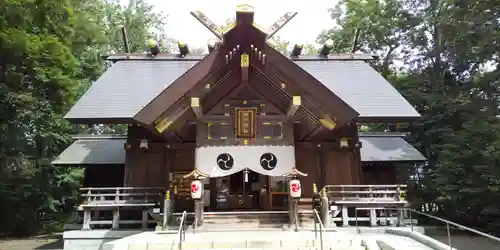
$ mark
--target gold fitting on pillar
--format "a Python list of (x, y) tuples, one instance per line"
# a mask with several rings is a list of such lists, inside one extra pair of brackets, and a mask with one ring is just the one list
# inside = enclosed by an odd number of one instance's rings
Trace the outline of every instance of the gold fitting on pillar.
[(324, 187), (321, 191), (322, 197), (325, 198), (326, 198), (326, 190)]
[(318, 191), (316, 183), (313, 183), (313, 193), (316, 194), (318, 193)]
[(171, 199), (170, 195), (170, 191), (168, 190), (167, 189), (165, 196), (165, 200), (170, 200)]

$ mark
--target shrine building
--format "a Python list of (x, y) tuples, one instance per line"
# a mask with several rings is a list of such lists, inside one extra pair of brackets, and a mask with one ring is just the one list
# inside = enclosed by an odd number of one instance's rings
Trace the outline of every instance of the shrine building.
[(356, 53), (336, 53), (332, 50), (334, 41), (328, 40), (316, 55), (301, 55), (302, 45), (295, 45), (290, 55), (280, 54), (268, 40), (297, 13), (288, 13), (266, 31), (254, 23), (254, 12), (250, 6), (240, 6), (236, 13), (236, 21), (224, 30), (220, 30), (201, 12), (191, 13), (215, 35), (217, 41), (209, 44), (209, 54), (199, 56), (191, 55), (188, 44), (178, 42), (179, 54), (163, 53), (155, 41), (150, 41), (149, 53), (133, 53), (129, 51), (105, 57), (113, 63), (67, 113), (65, 118), (75, 124), (125, 124), (129, 127), (126, 135), (75, 136), (75, 141), (52, 163), (58, 165), (81, 166), (85, 168), (84, 187), (99, 188), (123, 187), (158, 188), (171, 191), (175, 212), (194, 211), (194, 205), (190, 192), (192, 178), (199, 178), (203, 185), (204, 211), (286, 211), (290, 175), (300, 180), (302, 200), (311, 199), (314, 194), (313, 184), (320, 188), (329, 185), (393, 185), (405, 183), (400, 174), (407, 167), (417, 162), (425, 161), (425, 157), (404, 139), (405, 134), (396, 132), (363, 133), (359, 131), (362, 124), (383, 123), (392, 128), (398, 123), (410, 123), (421, 117), (411, 104), (368, 63), (376, 57), (371, 55)]

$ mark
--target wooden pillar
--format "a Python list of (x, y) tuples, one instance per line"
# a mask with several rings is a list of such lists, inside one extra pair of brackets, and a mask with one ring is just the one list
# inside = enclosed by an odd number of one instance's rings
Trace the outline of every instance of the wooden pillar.
[(349, 226), (349, 221), (348, 210), (347, 206), (342, 206), (341, 210), (342, 212), (342, 226), (347, 227)]
[(115, 208), (113, 211), (112, 228), (113, 229), (119, 229), (119, 223), (120, 213), (118, 208)]
[(319, 143), (316, 149), (316, 182), (314, 182), (320, 185), (317, 185), (321, 188), (322, 188), (329, 183), (328, 182), (326, 174), (326, 166), (325, 151), (321, 146)]
[(375, 209), (371, 209), (369, 210), (370, 222), (370, 226), (375, 227), (373, 226), (377, 226), (377, 220), (376, 211)]
[(82, 229), (85, 230), (89, 230), (91, 229), (90, 225), (91, 221), (91, 213), (90, 209), (86, 208), (85, 207), (84, 212), (83, 224)]
[(148, 227), (148, 213), (146, 208), (143, 208), (142, 213), (142, 228), (145, 229)]
[(195, 215), (195, 219), (194, 230), (198, 230), (196, 229), (200, 226), (202, 226), (203, 216), (204, 204), (203, 199), (199, 199), (194, 201)]

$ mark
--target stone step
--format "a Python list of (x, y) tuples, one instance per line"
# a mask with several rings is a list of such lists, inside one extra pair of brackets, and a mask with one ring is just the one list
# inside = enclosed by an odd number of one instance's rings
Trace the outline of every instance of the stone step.
[[(183, 249), (198, 250), (205, 250), (209, 249), (216, 250), (321, 250), (321, 247), (290, 247), (278, 248), (274, 247), (270, 248), (217, 248), (186, 248), (185, 249), (183, 245)], [(178, 246), (172, 246), (170, 247), (159, 244), (154, 245), (142, 246), (129, 246), (127, 250), (179, 250)], [(366, 248), (362, 246), (330, 246), (328, 247), (324, 246), (322, 250), (366, 250)]]
[[(289, 225), (289, 220), (288, 213), (278, 212), (266, 212), (238, 213), (226, 212), (216, 213), (208, 212), (203, 215), (203, 226), (201, 227), (205, 232), (210, 231), (237, 231), (263, 229), (280, 229), (282, 230)], [(314, 215), (310, 213), (302, 213), (298, 215), (298, 221), (299, 227), (313, 228), (314, 224)], [(168, 228), (174, 230), (179, 228), (180, 216), (174, 216)], [(185, 225), (192, 225), (194, 220), (193, 216), (188, 216), (185, 221)]]
[[(182, 243), (182, 249), (187, 249), (191, 250), (196, 249), (247, 249), (245, 250), (254, 249), (277, 249), (282, 250), (289, 249), (320, 249), (321, 243), (319, 240), (306, 240), (302, 241), (286, 240), (271, 241), (267, 240), (257, 241), (259, 240), (250, 240), (248, 241), (236, 241), (232, 242), (216, 241), (192, 242), (187, 241)], [(323, 249), (340, 250), (365, 250), (365, 247), (361, 246), (361, 241), (345, 240), (329, 240), (323, 242)], [(178, 249), (179, 245), (176, 241), (169, 243), (155, 243), (139, 244), (137, 243), (128, 245), (128, 250), (159, 250)]]

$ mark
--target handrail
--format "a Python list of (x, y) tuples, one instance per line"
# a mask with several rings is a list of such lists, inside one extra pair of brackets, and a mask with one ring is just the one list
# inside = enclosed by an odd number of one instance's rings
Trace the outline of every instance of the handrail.
[[(384, 215), (389, 210), (397, 210), (401, 212), (404, 211), (409, 211), (410, 227), (410, 231), (413, 232), (413, 226), (412, 213), (414, 213), (428, 217), (428, 218), (442, 222), (446, 224), (447, 235), (448, 245), (451, 250), (453, 250), (450, 229), (450, 225), (457, 227), (457, 228), (465, 230), (487, 238), (495, 241), (500, 244), (500, 238), (477, 230), (457, 223), (432, 215), (419, 211), (409, 208), (384, 208)], [(358, 225), (357, 220), (357, 209), (356, 212), (356, 229), (359, 233), (361, 232)], [(401, 223), (397, 223), (401, 225)], [(387, 226), (387, 221), (386, 224)]]
[(326, 185), (322, 188), (326, 188), (335, 187), (333, 188), (342, 187), (359, 188), (370, 188), (368, 187), (377, 188), (396, 188), (398, 187), (405, 188), (408, 186), (403, 184), (399, 185), (395, 184), (397, 185)]
[(323, 250), (323, 233), (324, 227), (318, 212), (316, 209), (313, 209), (314, 212), (316, 217), (315, 224), (315, 237), (317, 240), (317, 233), (316, 220), (319, 224), (320, 230), (320, 250)]
[(179, 242), (178, 244), (179, 250), (182, 250), (182, 243), (185, 239), (185, 235), (184, 224), (185, 218), (187, 217), (187, 213), (185, 210), (182, 214), (182, 215), (178, 232), (179, 236)]
[(432, 219), (434, 219), (445, 223), (448, 225), (452, 225), (458, 228), (463, 229), (482, 236), (487, 238), (491, 239), (500, 243), (500, 238), (487, 234), (460, 224), (452, 222), (448, 220), (435, 216), (422, 212), (412, 209), (406, 208), (404, 209), (417, 214), (423, 215)]
[(84, 188), (79, 188), (79, 190), (84, 191), (92, 190), (99, 191), (105, 191), (110, 190), (108, 191), (115, 190), (148, 190), (146, 189), (155, 190), (163, 190), (166, 188), (162, 187), (82, 187)]

